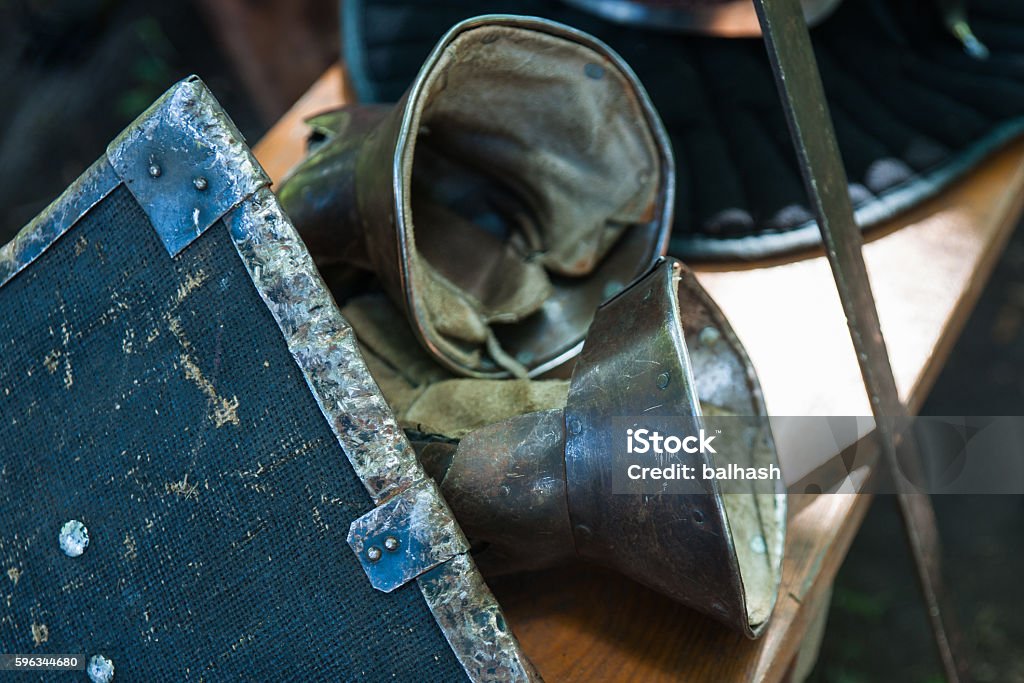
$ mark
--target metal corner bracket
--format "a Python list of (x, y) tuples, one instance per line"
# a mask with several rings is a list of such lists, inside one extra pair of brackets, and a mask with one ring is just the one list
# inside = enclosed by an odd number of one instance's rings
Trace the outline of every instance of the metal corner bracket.
[(181, 81), (158, 100), (107, 147), (107, 157), (116, 174), (139, 202), (171, 257), (176, 256), (219, 219), (270, 181), (251, 155), (240, 132), (199, 78), (194, 76)]
[(374, 588), (384, 592), (392, 591), (457, 555), (469, 551), (468, 544), (443, 500), (435, 482), (427, 479), (400, 493), (351, 523), (347, 541), (360, 562)]

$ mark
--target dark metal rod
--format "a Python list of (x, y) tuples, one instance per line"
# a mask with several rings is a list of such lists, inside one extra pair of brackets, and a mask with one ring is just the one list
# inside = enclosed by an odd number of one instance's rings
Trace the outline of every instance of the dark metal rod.
[(754, 0), (757, 12), (808, 194), (819, 225), (875, 419), (882, 454), (892, 474), (906, 531), (938, 649), (949, 683), (969, 682), (966, 658), (961, 654), (959, 632), (942, 582), (940, 547), (934, 512), (928, 494), (919, 492), (910, 482), (921, 481), (921, 461), (912, 435), (901, 431), (907, 424), (908, 411), (900, 400), (877, 313), (862, 252), (862, 237), (855, 221), (847, 181), (809, 35), (799, 0)]

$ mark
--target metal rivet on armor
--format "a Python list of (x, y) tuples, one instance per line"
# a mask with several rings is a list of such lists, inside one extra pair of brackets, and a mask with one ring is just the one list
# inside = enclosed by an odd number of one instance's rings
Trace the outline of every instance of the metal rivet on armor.
[(599, 80), (603, 78), (606, 70), (601, 66), (595, 63), (587, 63), (584, 67), (584, 72), (587, 77), (595, 80)]
[(709, 326), (702, 329), (699, 335), (699, 339), (700, 343), (706, 346), (714, 346), (721, 339), (721, 334), (717, 328)]
[(568, 420), (568, 429), (572, 435), (579, 435), (582, 431), (582, 424), (578, 418), (573, 417)]
[(699, 525), (703, 524), (704, 520), (704, 514), (699, 510), (693, 510), (692, 515), (694, 522)]
[(193, 180), (193, 184), (197, 191), (205, 191), (208, 187), (208, 182), (206, 178), (202, 176), (198, 176)]
[(69, 557), (76, 557), (81, 556), (89, 543), (89, 536), (87, 528), (82, 522), (72, 519), (65, 523), (61, 528), (59, 534), (59, 544), (62, 551)]
[(382, 554), (381, 549), (375, 546), (370, 546), (366, 552), (367, 558), (372, 562), (377, 562), (381, 558)]
[(589, 539), (593, 536), (593, 532), (591, 528), (583, 524), (578, 524), (580, 525), (576, 525), (575, 530), (577, 535), (585, 539)]
[(398, 549), (400, 544), (397, 538), (391, 536), (387, 536), (384, 541), (384, 548), (390, 552), (394, 552)]
[(149, 166), (148, 171), (149, 175), (153, 178), (159, 178), (162, 173), (162, 169), (157, 163), (153, 163)]
[(658, 388), (663, 390), (667, 388), (670, 382), (670, 372), (663, 372), (658, 375), (657, 380), (657, 384)]
[(110, 683), (114, 677), (114, 666), (111, 660), (101, 655), (95, 655), (90, 658), (87, 668), (87, 674), (90, 680), (94, 683)]

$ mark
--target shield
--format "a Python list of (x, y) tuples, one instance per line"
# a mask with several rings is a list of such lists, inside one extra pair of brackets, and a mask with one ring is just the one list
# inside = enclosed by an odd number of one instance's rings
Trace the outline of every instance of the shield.
[(0, 652), (84, 654), (94, 680), (259, 680), (538, 680), (468, 554), (467, 542), (432, 480), (428, 479), (364, 365), (352, 334), (236, 128), (197, 78), (177, 84), (109, 146), (106, 154), (0, 252), (0, 566), (3, 570)]

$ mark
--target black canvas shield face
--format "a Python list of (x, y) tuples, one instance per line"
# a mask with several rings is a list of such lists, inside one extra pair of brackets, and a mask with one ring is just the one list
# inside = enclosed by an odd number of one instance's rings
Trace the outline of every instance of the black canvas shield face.
[(362, 362), (353, 337), (237, 131), (197, 78), (180, 83), (137, 121), (77, 183), (0, 252), (0, 571), (0, 653), (83, 654), (96, 680), (201, 680), (532, 680), (534, 675), (467, 553), (466, 541), (436, 489), (424, 473)]

